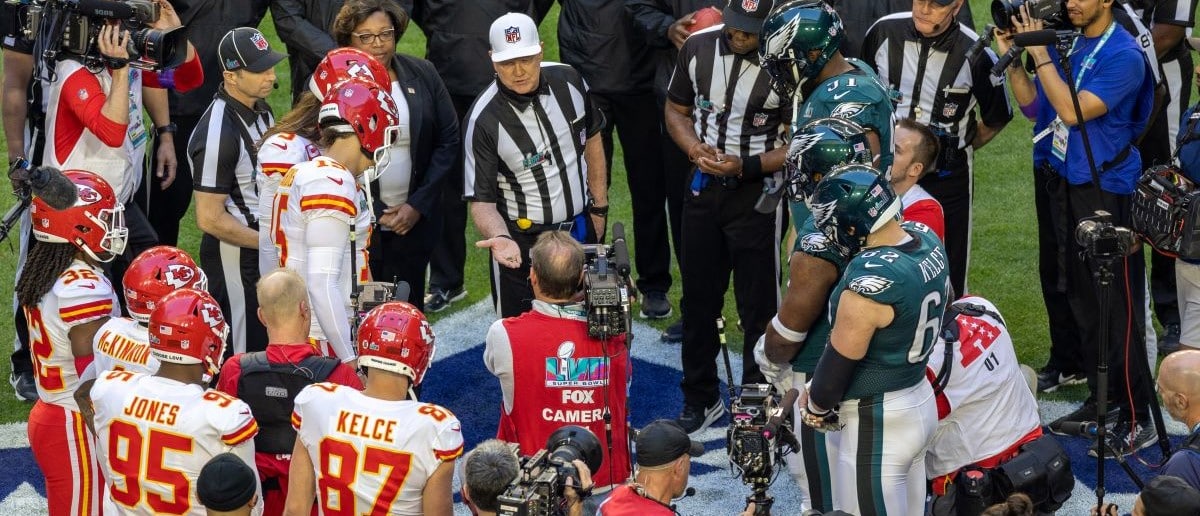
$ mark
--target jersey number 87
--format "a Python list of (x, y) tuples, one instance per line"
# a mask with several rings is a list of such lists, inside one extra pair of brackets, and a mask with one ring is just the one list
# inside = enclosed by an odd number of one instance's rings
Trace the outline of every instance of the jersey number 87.
[[(319, 469), (318, 488), (324, 514), (328, 516), (352, 516), (358, 514), (354, 489), (361, 473), (381, 478), (369, 515), (388, 515), (411, 468), (412, 455), (407, 452), (370, 446), (364, 446), (361, 453), (352, 443), (327, 437), (319, 443)], [(359, 485), (360, 490), (366, 486)]]

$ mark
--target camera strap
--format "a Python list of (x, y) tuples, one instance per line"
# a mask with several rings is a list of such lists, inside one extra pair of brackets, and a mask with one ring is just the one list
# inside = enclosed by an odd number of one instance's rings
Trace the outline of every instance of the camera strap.
[(957, 319), (959, 315), (966, 315), (970, 317), (980, 317), (986, 315), (996, 320), (1002, 327), (1006, 327), (1006, 323), (1000, 314), (981, 305), (963, 301), (959, 301), (948, 306), (944, 315), (940, 335), (944, 341), (944, 357), (942, 365), (934, 380), (933, 385), (935, 395), (940, 395), (948, 385), (953, 367), (954, 346), (960, 342), (960, 331)]

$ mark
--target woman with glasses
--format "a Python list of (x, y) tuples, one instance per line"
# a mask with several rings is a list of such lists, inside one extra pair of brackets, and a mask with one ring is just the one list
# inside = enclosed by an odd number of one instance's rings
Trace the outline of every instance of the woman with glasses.
[(412, 287), (410, 302), (423, 311), (425, 273), (433, 246), (440, 235), (442, 182), (447, 176), (459, 151), (459, 128), (451, 98), (432, 64), (425, 60), (398, 53), (395, 46), (410, 22), (407, 14), (391, 0), (348, 0), (335, 19), (332, 32), (337, 45), (361, 49), (386, 67), (391, 80), (390, 93), (398, 108), (400, 130), (398, 142), (390, 149), (390, 162), (371, 187), (373, 209), (378, 230), (371, 242), (370, 265), (372, 277), (379, 281), (404, 280)]

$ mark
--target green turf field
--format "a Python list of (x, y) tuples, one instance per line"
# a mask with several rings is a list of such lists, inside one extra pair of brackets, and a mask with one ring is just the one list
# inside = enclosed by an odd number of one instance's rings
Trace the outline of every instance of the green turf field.
[[(970, 292), (990, 298), (1001, 309), (1011, 329), (1021, 361), (1037, 368), (1044, 364), (1048, 353), (1048, 337), (1036, 269), (1036, 235), (1033, 202), (1030, 151), (1031, 125), (1018, 114), (1015, 119), (998, 137), (975, 155), (975, 225), (969, 285)], [(468, 257), (466, 276), (467, 300), (457, 303), (457, 307), (465, 306), (490, 296), (486, 253), (471, 247), (478, 235), (470, 223), (467, 231)], [(619, 143), (612, 176), (610, 222), (632, 221)], [(30, 405), (15, 400), (10, 386), (5, 381), (0, 388), (0, 423), (25, 420)], [(15, 240), (0, 249), (0, 292), (11, 293), (17, 252)], [(541, 25), (547, 60), (558, 59), (556, 31), (558, 12), (556, 7)], [(281, 86), (269, 99), (277, 117), (287, 110), (290, 87), (286, 64), (277, 68)], [(423, 57), (425, 38), (413, 23), (399, 44), (400, 52)], [(0, 349), (7, 357), (13, 333), (10, 305), (6, 302), (0, 316)], [(199, 233), (190, 214), (181, 235), (180, 246), (195, 254), (199, 244)], [(978, 28), (988, 22), (989, 0), (970, 0)], [(282, 48), (268, 15), (260, 27), (278, 48)], [(1085, 393), (1081, 386), (1061, 390), (1055, 397), (1079, 398)], [(725, 317), (730, 321), (738, 319), (730, 294), (726, 302)], [(679, 284), (677, 280), (670, 297), (678, 315)], [(13, 200), (6, 191), (0, 198), (0, 209), (7, 209)], [(7, 359), (0, 361), (0, 374), (7, 379), (10, 365)], [(730, 343), (741, 343), (740, 334), (730, 334)], [(660, 342), (642, 342), (637, 345), (662, 346)], [(653, 324), (662, 329), (673, 319)]]

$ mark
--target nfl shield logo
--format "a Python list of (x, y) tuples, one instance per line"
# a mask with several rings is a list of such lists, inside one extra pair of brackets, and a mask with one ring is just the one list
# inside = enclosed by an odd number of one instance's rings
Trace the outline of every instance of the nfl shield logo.
[(255, 46), (259, 50), (268, 50), (268, 43), (262, 35), (263, 34), (257, 32), (251, 35), (251, 41)]
[(958, 103), (947, 102), (943, 108), (942, 116), (946, 118), (952, 118), (956, 115), (958, 107)]
[(520, 32), (518, 27), (513, 26), (506, 28), (504, 32), (507, 43), (515, 43), (520, 41), (521, 37)]
[(748, 13), (754, 12), (758, 10), (759, 4), (759, 0), (742, 0), (741, 5), (744, 11)]
[(753, 127), (760, 127), (764, 126), (767, 121), (767, 114), (763, 113), (758, 113), (753, 116), (752, 123)]

